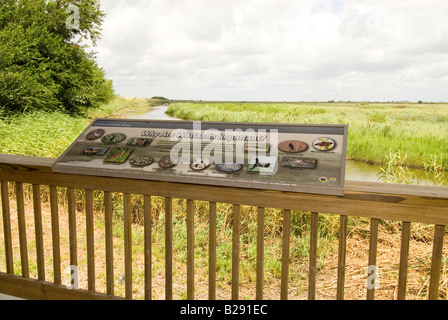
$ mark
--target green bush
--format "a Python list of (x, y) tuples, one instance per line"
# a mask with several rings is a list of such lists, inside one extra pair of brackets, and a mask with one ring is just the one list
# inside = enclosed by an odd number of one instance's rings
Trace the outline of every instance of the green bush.
[(113, 95), (112, 82), (105, 79), (104, 71), (96, 64), (94, 54), (86, 52), (86, 46), (81, 46), (76, 43), (83, 39), (90, 39), (94, 45), (100, 36), (100, 27), (104, 14), (99, 10), (99, 0), (80, 0), (72, 2), (80, 9), (80, 20), (79, 29), (69, 29), (65, 24), (70, 15), (66, 11), (68, 3), (64, 1), (28, 0), (5, 0), (1, 2), (0, 19), (0, 108), (7, 111), (22, 112), (33, 110), (41, 110), (48, 111), (61, 110), (74, 114), (80, 114), (93, 107), (97, 107), (111, 99)]

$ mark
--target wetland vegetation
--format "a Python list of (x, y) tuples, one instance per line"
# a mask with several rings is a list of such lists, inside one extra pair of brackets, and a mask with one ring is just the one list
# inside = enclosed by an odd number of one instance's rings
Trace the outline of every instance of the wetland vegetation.
[[(382, 165), (382, 182), (409, 183), (414, 179), (412, 169), (418, 167), (431, 174), (435, 185), (447, 185), (446, 171), (448, 156), (448, 104), (370, 103), (297, 103), (175, 102), (171, 101), (168, 110), (169, 115), (183, 119), (209, 121), (225, 121), (307, 123), (349, 123), (348, 158)], [(2, 113), (0, 120), (0, 153), (57, 158), (87, 126), (96, 117), (126, 117), (128, 113), (148, 111), (155, 103), (144, 98), (131, 100), (118, 97), (109, 103), (97, 109), (92, 109), (86, 117), (75, 116), (60, 112), (47, 112), (35, 111), (18, 114)], [(292, 211), (291, 244), (291, 298), (303, 298), (306, 294), (307, 272), (306, 268), (309, 252), (310, 212)], [(320, 297), (327, 299), (333, 297), (332, 273), (335, 269), (339, 227), (338, 216), (321, 214), (319, 220), (318, 270), (322, 280), (318, 288)], [(409, 298), (414, 299), (426, 298), (430, 260), (432, 229), (425, 224), (412, 224), (412, 239), (416, 241), (411, 249)], [(353, 285), (348, 285), (346, 297), (354, 299), (363, 298), (366, 251), (368, 240), (369, 219), (350, 217), (348, 226), (349, 242), (353, 249), (349, 254), (348, 272), (350, 277), (347, 281), (355, 281)], [(265, 297), (277, 300), (281, 260), (282, 211), (278, 209), (267, 209), (265, 230)], [(250, 300), (255, 279), (256, 235), (256, 208), (243, 207), (241, 225), (241, 265), (242, 297)], [(231, 281), (230, 273), (232, 209), (230, 205), (219, 203), (217, 215), (218, 244), (217, 251), (217, 284), (220, 298), (227, 298)], [(195, 264), (198, 296), (206, 298), (207, 278), (208, 203), (195, 202)], [(185, 202), (180, 199), (173, 199), (173, 229), (176, 235), (174, 245), (175, 275), (175, 294), (176, 298), (184, 298), (186, 247)], [(164, 229), (165, 221), (163, 199), (154, 196), (152, 217), (153, 237), (153, 260), (154, 284), (163, 288), (164, 244)], [(388, 241), (379, 243), (384, 252), (395, 252), (400, 246), (401, 221), (382, 221), (380, 225), (380, 236)], [(142, 198), (136, 195), (133, 199), (133, 248), (136, 259), (143, 253)], [(387, 259), (382, 262), (382, 281), (385, 285), (378, 292), (378, 298), (392, 299), (395, 289), (387, 284), (397, 282), (396, 262)], [(119, 194), (114, 194), (114, 233), (117, 253), (122, 252), (123, 210)], [(101, 202), (101, 192), (95, 192), (98, 246), (104, 246), (102, 235), (104, 224)], [(83, 191), (77, 190), (77, 206), (80, 222), (83, 218), (84, 196)], [(65, 222), (65, 198), (61, 198), (61, 223)], [(134, 276), (138, 287), (142, 269), (137, 265)], [(98, 290), (103, 290), (104, 273), (100, 273)], [(120, 275), (121, 259), (118, 253), (116, 277)], [(155, 288), (154, 297), (163, 298), (163, 292)], [(116, 294), (123, 294), (125, 286), (117, 285)], [(444, 271), (441, 280), (448, 284), (448, 272)], [(27, 207), (32, 211), (32, 201), (27, 195)], [(68, 260), (68, 251), (63, 251), (63, 262)], [(99, 268), (103, 268), (104, 262), (100, 259), (96, 262)], [(443, 268), (448, 270), (448, 259), (444, 259)], [(36, 272), (36, 265), (31, 265), (31, 273)], [(20, 262), (16, 261), (16, 269), (19, 274)], [(448, 297), (448, 287), (441, 294)], [(80, 254), (84, 254), (84, 245), (80, 246)], [(36, 251), (31, 242), (30, 252)], [(49, 224), (46, 219), (44, 206), (44, 223)], [(5, 268), (0, 260), (0, 270)], [(134, 295), (140, 299), (140, 292)], [(1, 245), (0, 256), (4, 249)], [(44, 190), (43, 197), (48, 197)]]
[(407, 166), (423, 168), (425, 163), (434, 157), (438, 157), (446, 168), (448, 164), (448, 104), (377, 103), (305, 103), (171, 103), (167, 111), (169, 115), (184, 119), (207, 121), (228, 121), (282, 123), (349, 124), (347, 158), (370, 163), (386, 164), (390, 153), (401, 152), (400, 164)]

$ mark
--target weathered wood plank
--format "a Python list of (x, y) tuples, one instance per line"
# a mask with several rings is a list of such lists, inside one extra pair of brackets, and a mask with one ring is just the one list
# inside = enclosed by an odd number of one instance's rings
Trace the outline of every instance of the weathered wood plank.
[(61, 265), (60, 244), (59, 221), (58, 194), (57, 187), (54, 186), (50, 186), (50, 201), (51, 221), (52, 237), (53, 259), (53, 263), (54, 283), (61, 284)]
[(216, 300), (216, 203), (210, 201), (209, 206), (209, 300)]
[(121, 297), (95, 292), (93, 292), (81, 289), (68, 289), (66, 286), (39, 280), (23, 278), (15, 275), (0, 273), (0, 292), (9, 295), (30, 300), (122, 300)]
[(24, 203), (24, 194), (23, 183), (16, 183), (16, 193), (18, 224), (19, 237), (20, 251), (21, 260), (22, 276), (28, 279), (29, 275), (28, 248), (26, 230), (25, 210)]
[(113, 233), (112, 210), (112, 197), (111, 192), (104, 192), (105, 228), (105, 249), (106, 271), (106, 290), (107, 294), (112, 295), (114, 294), (114, 282), (113, 249)]
[[(371, 219), (370, 228), (369, 251), (368, 266), (370, 267), (371, 271), (375, 273), (377, 272), (376, 265), (377, 252), (378, 234), (378, 228), (379, 220), (377, 219)], [(373, 300), (374, 298), (375, 288), (374, 284), (370, 284), (367, 288), (367, 300)], [(378, 275), (374, 274), (374, 278)]]
[(317, 253), (318, 231), (318, 213), (313, 212), (311, 215), (310, 238), (310, 251), (309, 264), (308, 299), (311, 300), (315, 300), (316, 282), (317, 266), (316, 268), (317, 260)]
[(257, 253), (256, 276), (256, 300), (263, 300), (263, 293), (264, 271), (264, 243), (265, 221), (265, 209), (259, 206), (257, 217)]
[(145, 263), (144, 270), (144, 284), (145, 300), (152, 300), (152, 219), (151, 215), (152, 207), (152, 203), (151, 196), (145, 195), (144, 198), (144, 259)]
[(233, 205), (233, 220), (232, 243), (232, 292), (231, 294), (232, 300), (239, 300), (239, 279), (240, 245), (240, 225), (241, 221), (240, 212), (241, 208), (240, 205)]
[(86, 217), (86, 232), (87, 254), (87, 260), (88, 286), (88, 290), (95, 291), (95, 256), (94, 245), (95, 241), (94, 232), (94, 227), (93, 204), (93, 190), (85, 190), (85, 195)]
[(45, 171), (49, 172), (53, 172), (51, 167), (56, 159), (48, 158), (34, 157), (15, 155), (4, 154), (0, 154), (0, 169), (14, 170), (19, 171), (39, 171), (43, 172)]
[[(413, 195), (419, 197), (437, 198), (448, 199), (448, 193), (447, 188), (443, 187), (424, 186), (418, 185), (387, 184), (375, 182), (354, 181), (346, 180), (345, 183), (345, 191), (355, 191), (368, 193), (391, 194), (395, 195), (399, 194), (408, 195)], [(50, 173), (54, 172), (51, 167), (56, 159), (48, 158), (32, 157), (12, 155), (0, 154), (0, 171), (17, 171)], [(110, 191), (123, 192), (126, 190), (112, 190)], [(79, 186), (79, 188), (88, 189), (88, 187)], [(144, 184), (144, 180), (139, 181)], [(13, 180), (5, 179), (9, 181), (15, 181)], [(142, 194), (146, 192), (138, 192)], [(286, 208), (290, 210), (294, 208)]]
[(9, 197), (9, 189), (7, 181), (1, 181), (1, 193), (2, 205), (4, 237), (6, 266), (7, 273), (14, 274), (13, 251), (12, 247), (11, 224), (10, 210)]
[(41, 189), (40, 185), (32, 185), (33, 193), (33, 198), (34, 220), (35, 229), (36, 249), (36, 253), (38, 273), (38, 280), (45, 280), (45, 264), (44, 253), (43, 230), (42, 224), (41, 201)]
[(410, 237), (411, 223), (404, 221), (402, 225), (401, 244), (400, 253), (399, 272), (398, 285), (397, 300), (405, 300), (407, 281), (408, 262), (409, 258), (409, 253)]
[[(261, 207), (273, 207), (314, 212), (340, 214), (350, 216), (361, 216), (380, 219), (403, 220), (433, 224), (448, 225), (448, 188), (424, 187), (420, 195), (415, 195), (419, 189), (385, 184), (373, 185), (375, 186), (363, 189), (369, 191), (358, 191), (363, 188), (358, 183), (353, 186), (359, 189), (350, 189), (350, 183), (346, 183), (345, 196), (341, 197), (334, 196), (263, 190), (254, 190), (245, 188), (223, 187), (187, 184), (158, 181), (149, 181), (118, 178), (113, 178), (42, 172), (36, 171), (0, 170), (0, 180), (14, 181), (41, 184), (56, 185), (66, 187), (86, 189), (90, 188), (113, 192), (147, 194), (149, 189), (153, 195), (225, 203), (231, 203)], [(397, 194), (389, 193), (393, 188), (397, 188)], [(383, 210), (386, 205), (388, 210)]]
[[(20, 245), (26, 249), (26, 233), (23, 226), (24, 222), (23, 183), (33, 184), (34, 200), (41, 197), (37, 193), (37, 186), (50, 185), (50, 199), (52, 210), (53, 247), (58, 251), (59, 241), (53, 229), (53, 215), (58, 216), (56, 186), (68, 188), (69, 225), (70, 239), (70, 263), (77, 266), (76, 226), (74, 189), (97, 189), (105, 191), (105, 205), (111, 216), (112, 204), (106, 198), (112, 192), (120, 192), (126, 195), (138, 193), (150, 198), (149, 194), (166, 197), (165, 208), (166, 236), (166, 299), (172, 299), (172, 198), (187, 199), (187, 245), (188, 249), (187, 270), (187, 296), (192, 297), (194, 293), (194, 261), (191, 253), (194, 241), (191, 230), (195, 216), (188, 214), (194, 200), (210, 201), (210, 253), (209, 298), (216, 298), (216, 265), (211, 262), (216, 260), (216, 202), (233, 203), (232, 272), (232, 299), (238, 299), (239, 284), (240, 226), (240, 205), (259, 206), (259, 220), (261, 209), (265, 207), (284, 208), (286, 213), (297, 209), (305, 211), (340, 214), (341, 218), (337, 289), (337, 299), (344, 299), (345, 261), (347, 222), (347, 216), (368, 217), (372, 219), (371, 239), (369, 251), (369, 265), (376, 261), (377, 223), (379, 219), (406, 220), (403, 225), (398, 294), (398, 298), (404, 298), (406, 287), (406, 277), (409, 242), (410, 222), (419, 222), (436, 224), (429, 294), (429, 298), (437, 298), (444, 228), (448, 223), (448, 189), (446, 188), (355, 182), (346, 181), (345, 196), (341, 197), (335, 196), (216, 186), (212, 186), (118, 178), (99, 177), (83, 175), (53, 173), (51, 169), (52, 159), (21, 157), (0, 155), (0, 177), (2, 189), (2, 203), (3, 219), (9, 215), (7, 181), (16, 182), (17, 205)], [(310, 261), (309, 298), (315, 298), (315, 269), (317, 249), (317, 214), (313, 213), (310, 242)], [(263, 262), (262, 257), (263, 247), (257, 239), (257, 297), (262, 297)], [(36, 248), (43, 251), (43, 246), (38, 245), (41, 234), (39, 223), (40, 202), (34, 202), (36, 227)], [(109, 267), (106, 261), (107, 275), (107, 292), (113, 295), (113, 275), (112, 262)], [(112, 252), (111, 220), (106, 220), (106, 244)], [(54, 250), (55, 283), (60, 283), (60, 263)], [(11, 257), (7, 271), (12, 268), (12, 251), (8, 254), (8, 226), (5, 222), (5, 253)], [(284, 236), (283, 243), (282, 274), (288, 273), (286, 259), (289, 252), (285, 253), (286, 241)], [(22, 271), (24, 276), (28, 272), (28, 258), (21, 249)], [(282, 277), (281, 298), (287, 297), (287, 277)], [(125, 211), (125, 234), (130, 225), (130, 206)], [(150, 298), (149, 287), (150, 279), (145, 278), (145, 296)], [(128, 240), (125, 245), (129, 251), (130, 231), (125, 236)], [(44, 256), (37, 252), (38, 267)], [(127, 297), (132, 296), (132, 289), (127, 287)], [(373, 290), (368, 290), (368, 298), (373, 298)], [(38, 271), (40, 280), (44, 280), (45, 275)], [(107, 236), (108, 222), (110, 226), (110, 240)], [(90, 213), (86, 212), (86, 219), (90, 219)], [(145, 224), (147, 212), (145, 203)], [(54, 225), (59, 225), (56, 217)], [(86, 192), (86, 205), (89, 200)], [(130, 287), (131, 281), (126, 280)]]
[(126, 299), (132, 299), (132, 239), (131, 216), (131, 196), (128, 194), (123, 194), (123, 204), (124, 226), (124, 256), (125, 262), (124, 260), (125, 268), (124, 272), (125, 278), (124, 276), (125, 282), (125, 295)]
[(194, 300), (194, 201), (187, 198), (187, 300)]
[(288, 298), (289, 271), (289, 263), (290, 241), (290, 237), (291, 215), (291, 210), (284, 210), (283, 215), (283, 225), (282, 248), (282, 258), (281, 281), (281, 289), (280, 300), (287, 300)]
[(77, 241), (77, 229), (75, 201), (76, 201), (75, 196), (75, 190), (72, 188), (68, 188), (67, 192), (68, 200), (68, 207), (69, 229), (69, 236), (70, 258), (70, 265), (78, 267)]
[(344, 300), (345, 278), (345, 271), (346, 249), (347, 225), (347, 216), (341, 214), (340, 219), (339, 241), (338, 258), (337, 284), (337, 292), (336, 296), (337, 300)]
[(419, 185), (399, 184), (395, 184), (361, 181), (351, 181), (349, 180), (345, 182), (345, 189), (354, 191), (370, 193), (375, 193), (397, 195), (407, 195), (421, 197), (448, 198), (448, 191), (446, 187), (439, 187)]
[(172, 198), (167, 197), (165, 200), (165, 300), (173, 300), (173, 232), (172, 209)]
[(445, 225), (436, 225), (435, 227), (434, 234), (433, 247), (431, 267), (429, 292), (428, 296), (429, 300), (437, 300), (439, 296), (439, 288), (440, 274), (442, 254), (444, 234), (445, 232)]

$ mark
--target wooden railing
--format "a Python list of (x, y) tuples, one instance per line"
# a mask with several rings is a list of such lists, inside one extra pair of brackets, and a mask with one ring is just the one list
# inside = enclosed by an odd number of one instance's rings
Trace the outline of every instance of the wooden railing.
[[(151, 204), (154, 196), (165, 198), (165, 299), (173, 299), (173, 255), (172, 198), (187, 199), (186, 214), (187, 238), (187, 264), (186, 299), (195, 299), (194, 239), (195, 201), (209, 201), (209, 230), (208, 299), (216, 299), (216, 221), (217, 203), (229, 203), (233, 205), (232, 227), (231, 299), (239, 299), (240, 276), (240, 222), (242, 205), (258, 207), (257, 225), (256, 299), (263, 299), (264, 257), (264, 228), (265, 208), (283, 208), (283, 231), (280, 299), (288, 299), (288, 282), (290, 251), (291, 210), (311, 211), (308, 287), (308, 299), (316, 299), (318, 224), (319, 213), (340, 215), (336, 299), (344, 299), (347, 241), (347, 217), (352, 216), (370, 218), (370, 228), (368, 266), (376, 265), (379, 222), (383, 219), (403, 221), (401, 232), (401, 247), (398, 270), (397, 299), (405, 299), (406, 293), (411, 223), (417, 222), (434, 225), (434, 232), (428, 299), (438, 299), (445, 227), (448, 223), (448, 188), (404, 185), (395, 185), (347, 181), (344, 197), (323, 195), (200, 185), (55, 173), (50, 169), (54, 159), (0, 155), (0, 170), (4, 256), (5, 273), (0, 273), (0, 293), (31, 299), (119, 299), (124, 297), (114, 296), (114, 267), (112, 217), (113, 206), (111, 193), (123, 193), (124, 231), (123, 235), (125, 299), (133, 299), (132, 266), (131, 195), (140, 194), (144, 199), (144, 299), (152, 299)], [(75, 190), (85, 190), (85, 223), (87, 278), (87, 289), (69, 289), (62, 284), (60, 247), (63, 240), (60, 236), (58, 194), (61, 189), (65, 190), (67, 197), (70, 265), (78, 266), (78, 252)], [(93, 208), (93, 190), (103, 190), (105, 233), (106, 293), (96, 292), (94, 219)], [(24, 184), (32, 186), (37, 274), (37, 279), (30, 279), (28, 240), (24, 211)], [(49, 198), (51, 213), (51, 235), (42, 232), (41, 186), (49, 186)], [(15, 269), (11, 225), (14, 210), (16, 210), (20, 250), (20, 276)], [(44, 238), (52, 236), (52, 282), (47, 281), (45, 261)], [(375, 288), (366, 288), (367, 299), (374, 299)], [(15, 198), (16, 208), (10, 208), (10, 196)]]

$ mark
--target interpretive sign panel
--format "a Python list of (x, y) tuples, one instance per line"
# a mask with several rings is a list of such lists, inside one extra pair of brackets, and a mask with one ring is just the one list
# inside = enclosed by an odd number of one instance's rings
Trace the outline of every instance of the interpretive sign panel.
[(276, 124), (216, 122), (146, 120), (116, 119), (96, 119), (89, 126), (53, 165), (54, 172), (75, 173), (93, 175), (227, 186), (337, 195), (343, 195), (345, 172), (347, 133), (347, 125)]

